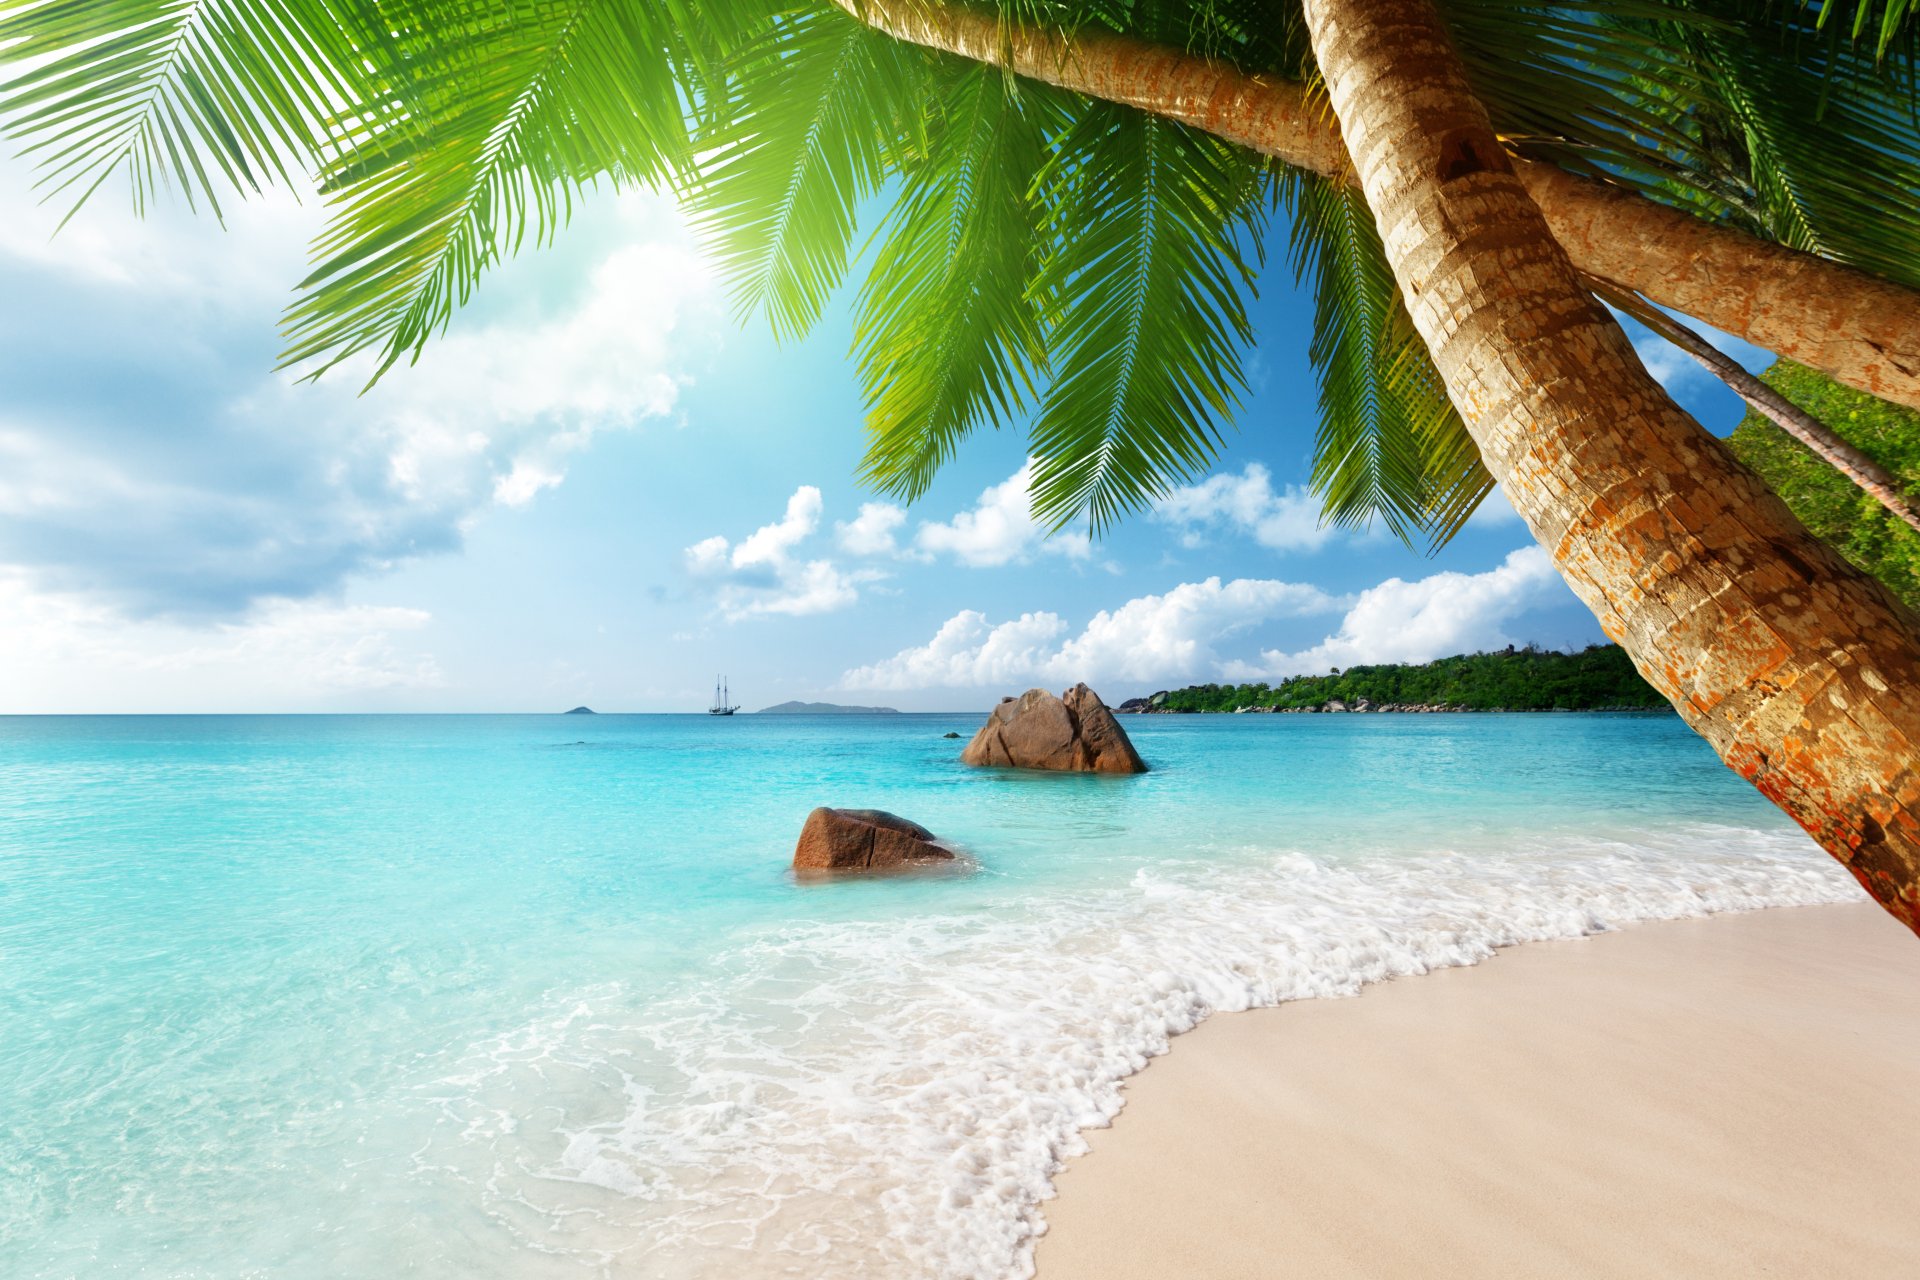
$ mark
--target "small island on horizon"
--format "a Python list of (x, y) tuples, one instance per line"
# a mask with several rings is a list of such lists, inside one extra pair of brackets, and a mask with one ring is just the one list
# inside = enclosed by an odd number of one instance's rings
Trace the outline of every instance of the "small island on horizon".
[(590, 708), (584, 705), (580, 705), (565, 712), (562, 714), (569, 715), (591, 715), (598, 714)]
[(857, 706), (816, 702), (788, 701), (762, 709), (754, 714), (899, 714), (897, 709), (889, 707)]

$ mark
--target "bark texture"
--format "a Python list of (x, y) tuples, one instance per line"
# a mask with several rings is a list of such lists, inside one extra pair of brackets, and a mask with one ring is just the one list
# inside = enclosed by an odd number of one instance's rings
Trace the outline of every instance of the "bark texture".
[[(1882, 398), (1920, 409), (1920, 294), (1873, 275), (1665, 207), (1628, 190), (1516, 157), (1510, 163), (1567, 253), (1584, 272), (1620, 283), (1658, 302)], [(831, 0), (859, 20), (902, 40), (1011, 70), (1022, 76), (1174, 119), (1304, 169), (1346, 182), (1354, 176), (1340, 127), (1298, 84), (1259, 76), (1184, 51), (1106, 32), (1063, 33), (999, 21), (993, 13), (931, 0)]]
[(1570, 584), (1650, 680), (1719, 754), (1832, 852), (1889, 911), (1920, 933), (1920, 620), (1809, 534), (1761, 481), (1671, 402), (1642, 367), (1624, 334), (1588, 292), (1493, 132), (1430, 0), (1305, 0), (1320, 71), (1412, 318), (1493, 474)]
[(1820, 421), (1669, 315), (1635, 295), (1589, 277), (1587, 282), (1604, 301), (1646, 325), (1652, 331), (1691, 356), (1755, 410), (1814, 452), (1902, 521), (1920, 532), (1920, 509), (1891, 474)]

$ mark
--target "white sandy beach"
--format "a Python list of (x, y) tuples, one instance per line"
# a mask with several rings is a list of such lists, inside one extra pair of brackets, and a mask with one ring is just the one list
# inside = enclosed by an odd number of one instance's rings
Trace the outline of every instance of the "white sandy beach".
[(1127, 1084), (1126, 1110), (1061, 1177), (1037, 1257), (1040, 1280), (1250, 1280), (1255, 1277), (1624, 1276), (1920, 1277), (1920, 940), (1869, 904), (1784, 909), (1649, 925), (1586, 939), (1515, 947), (1479, 966), (1379, 984), (1356, 999), (1307, 1001), (1211, 1019)]

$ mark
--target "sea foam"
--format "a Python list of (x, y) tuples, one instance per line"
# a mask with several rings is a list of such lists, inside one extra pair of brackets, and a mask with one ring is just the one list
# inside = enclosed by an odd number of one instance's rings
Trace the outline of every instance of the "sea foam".
[[(657, 1001), (611, 990), (556, 995), (553, 1021), (477, 1049), (451, 1090), (461, 1133), (446, 1158), (460, 1166), (487, 1155), (478, 1181), (493, 1213), (536, 1249), (592, 1261), (604, 1274), (678, 1278), (768, 1276), (980, 1278), (1029, 1275), (1053, 1176), (1122, 1106), (1121, 1082), (1211, 1013), (1355, 994), (1368, 983), (1480, 962), (1505, 945), (1591, 934), (1643, 921), (1858, 898), (1850, 877), (1796, 833), (1694, 823), (1617, 840), (1562, 836), (1514, 847), (1355, 851), (1335, 862), (1298, 849), (1148, 860), (1123, 887), (1046, 898), (1021, 907), (767, 928), (719, 958), (708, 977)], [(594, 1095), (619, 1099), (617, 1114), (579, 1124), (561, 1098), (571, 1093), (587, 1113)], [(546, 1130), (503, 1129), (508, 1115), (545, 1113)]]
[[(0, 1276), (60, 1280), (113, 1268), (144, 1276), (574, 1280), (579, 1277), (984, 1280), (1027, 1273), (1055, 1173), (1120, 1106), (1124, 1079), (1211, 1012), (1354, 994), (1367, 982), (1483, 960), (1499, 946), (1673, 916), (1858, 897), (1849, 878), (1671, 716), (1147, 717), (1129, 726), (1154, 772), (1124, 779), (964, 768), (943, 733), (975, 728), (977, 715), (871, 717), (217, 717), (0, 720)], [(785, 870), (801, 820), (818, 803), (895, 809), (972, 852), (972, 874), (799, 884)]]

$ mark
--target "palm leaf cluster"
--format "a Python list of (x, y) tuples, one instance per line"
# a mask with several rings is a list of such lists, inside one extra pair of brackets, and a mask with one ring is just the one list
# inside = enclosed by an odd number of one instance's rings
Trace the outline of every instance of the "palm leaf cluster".
[(1011, 81), (989, 68), (895, 42), (831, 7), (783, 16), (733, 64), (724, 99), (697, 109), (703, 163), (690, 197), (745, 310), (765, 312), (780, 335), (804, 333), (850, 266), (862, 206), (884, 198), (856, 311), (858, 359), (870, 406), (866, 477), (884, 491), (915, 498), (975, 426), (1031, 417), (1034, 511), (1057, 524), (1085, 516), (1097, 528), (1211, 464), (1244, 385), (1242, 354), (1252, 336), (1245, 312), (1264, 215), (1258, 167), (1243, 152), (1207, 135), (1126, 109)]
[[(688, 202), (742, 307), (788, 337), (806, 332), (857, 265), (856, 355), (869, 406), (866, 477), (884, 491), (914, 497), (979, 425), (1026, 427), (1034, 457), (1035, 509), (1051, 522), (1105, 525), (1211, 465), (1240, 409), (1252, 292), (1270, 214), (1284, 210), (1295, 271), (1314, 293), (1321, 416), (1313, 481), (1337, 523), (1380, 521), (1407, 541), (1442, 541), (1458, 529), (1490, 484), (1408, 321), (1365, 208), (1355, 195), (1176, 124), (1028, 83), (881, 35), (826, 0), (0, 0), (0, 116), (62, 198), (79, 199), (119, 172), (142, 204), (166, 184), (208, 203), (270, 183), (319, 183), (333, 214), (287, 322), (287, 359), (314, 372), (363, 352), (378, 370), (418, 353), (505, 253), (557, 233), (581, 192), (598, 183), (670, 186)], [(1512, 149), (1911, 284), (1920, 284), (1920, 146), (1910, 0), (1440, 0), (1481, 95)], [(1297, 0), (997, 0), (999, 19), (1073, 33), (1116, 31), (1312, 84)]]
[(1326, 518), (1337, 525), (1356, 526), (1377, 519), (1408, 543), (1424, 533), (1437, 543), (1453, 535), (1493, 485), (1407, 313), (1364, 198), (1356, 188), (1311, 175), (1291, 174), (1285, 188), (1292, 216), (1292, 258), (1296, 273), (1316, 298), (1310, 359), (1320, 374), (1321, 421), (1315, 445), (1312, 483), (1323, 499)]
[(368, 64), (367, 53), (380, 44), (377, 32), (360, 24), (358, 14), (306, 0), (259, 0), (211, 4), (188, 0), (141, 0), (125, 3), (24, 3), (0, 2), (0, 54), (15, 70), (0, 90), (7, 128), (40, 167), (42, 186), (76, 206), (117, 171), (127, 179), (136, 208), (141, 210), (163, 186), (176, 186), (190, 202), (205, 201), (218, 214), (220, 194), (288, 182), (333, 150), (335, 119), (346, 104), (359, 103), (370, 129), (392, 122), (389, 80)]

